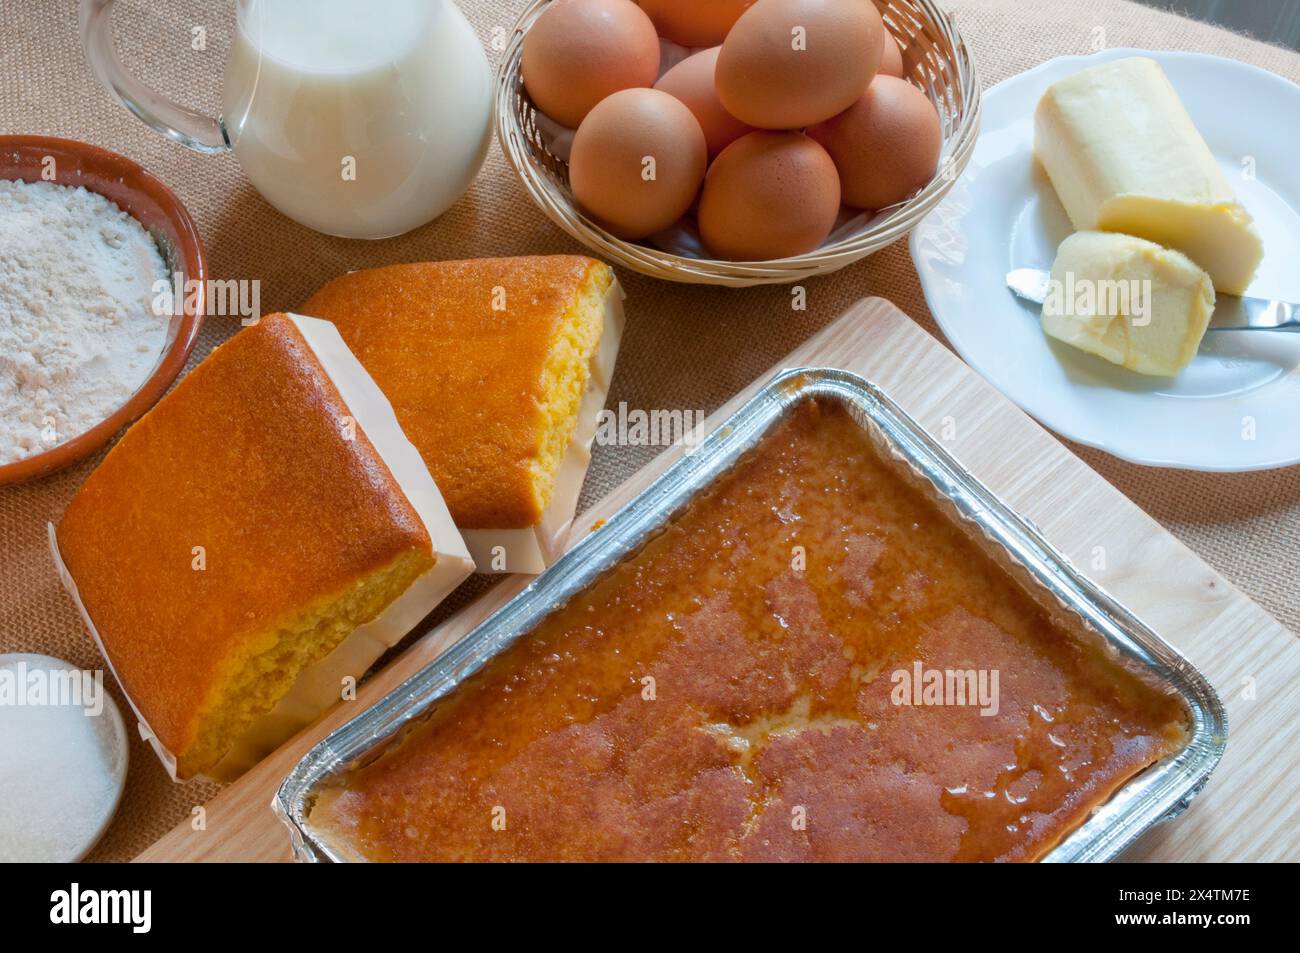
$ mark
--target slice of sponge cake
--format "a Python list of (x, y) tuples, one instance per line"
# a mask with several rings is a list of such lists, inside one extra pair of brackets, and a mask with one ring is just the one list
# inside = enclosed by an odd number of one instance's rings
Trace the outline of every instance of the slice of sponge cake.
[[(303, 313), (329, 319), (390, 400), (402, 427), (424, 458), (482, 571), (538, 571), (559, 552), (573, 515), (622, 332), (621, 292), (608, 265), (581, 256), (533, 256), (407, 264), (351, 273), (331, 281), (302, 306)], [(493, 558), (498, 545), (504, 552), (504, 562)]]
[(340, 697), (342, 678), (359, 678), (386, 646), (396, 641), (472, 570), (467, 554), (421, 458), (404, 438), (387, 402), (326, 321), (273, 314), (222, 345), (125, 434), (73, 499), (50, 540), (68, 586), (152, 741), (175, 777), (232, 777)]

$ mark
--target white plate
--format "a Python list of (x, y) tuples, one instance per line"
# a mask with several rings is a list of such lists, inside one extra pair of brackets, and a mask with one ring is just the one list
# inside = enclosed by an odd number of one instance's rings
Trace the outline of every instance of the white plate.
[[(1300, 87), (1254, 66), (1203, 54), (1117, 49), (1092, 55), (1057, 58), (999, 84), (983, 93), (981, 132), (968, 168), (939, 206), (911, 233), (910, 248), (929, 307), (951, 344), (973, 368), (1042, 423), (1064, 436), (1139, 464), (1234, 472), (1300, 463), (1300, 334), (1248, 332), (1211, 334), (1190, 366), (1176, 379), (1145, 377), (1046, 338), (1039, 327), (1037, 306), (1019, 301), (1005, 288), (1005, 272), (1016, 267), (1050, 268), (1057, 246), (1072, 230), (1067, 216), (1032, 151), (1032, 117), (1037, 101), (1050, 83), (1101, 61), (1141, 54), (1160, 62), (1262, 235), (1266, 254), (1247, 294), (1300, 302)], [(1244, 174), (1253, 162), (1254, 178)]]

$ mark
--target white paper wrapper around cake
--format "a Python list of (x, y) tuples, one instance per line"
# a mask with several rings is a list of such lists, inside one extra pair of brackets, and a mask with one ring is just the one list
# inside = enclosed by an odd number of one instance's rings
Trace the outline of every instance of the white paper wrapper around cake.
[[(220, 763), (205, 775), (219, 781), (233, 780), (303, 728), (312, 723), (343, 696), (346, 678), (354, 685), (386, 650), (412, 631), (443, 599), (473, 572), (474, 563), (420, 454), (403, 434), (389, 402), (329, 321), (289, 314), (341, 396), (359, 430), (364, 432), (426, 527), (437, 562), (372, 621), (354, 630), (332, 652), (304, 670), (286, 695), (248, 728)], [(112, 664), (93, 619), (88, 615), (74, 579), (61, 558), (55, 526), (48, 525), (49, 544), (59, 575), (111, 670)], [(177, 781), (176, 758), (159, 740), (128, 695), (142, 737), (150, 743), (173, 779)]]
[(611, 384), (625, 323), (623, 303), (626, 294), (615, 279), (605, 294), (603, 328), (600, 343), (590, 362), (589, 384), (579, 407), (574, 431), (562, 458), (551, 499), (541, 520), (535, 526), (519, 529), (469, 529), (461, 530), (478, 572), (539, 574), (564, 552), (581, 490), (592, 456), (592, 445)]

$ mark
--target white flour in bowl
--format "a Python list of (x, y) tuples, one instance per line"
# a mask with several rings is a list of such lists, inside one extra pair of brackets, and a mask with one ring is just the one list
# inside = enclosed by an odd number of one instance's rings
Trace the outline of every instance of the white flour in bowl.
[(146, 229), (115, 204), (97, 193), (50, 183), (0, 180), (0, 465), (42, 452), (93, 427), (122, 405), (149, 377), (164, 349), (171, 315), (153, 313), (154, 282), (167, 279), (167, 266)]

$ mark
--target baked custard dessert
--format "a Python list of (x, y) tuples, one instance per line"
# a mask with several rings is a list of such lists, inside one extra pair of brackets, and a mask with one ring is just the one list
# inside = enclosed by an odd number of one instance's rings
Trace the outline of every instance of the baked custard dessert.
[(124, 435), (74, 497), (50, 538), (61, 575), (159, 754), (175, 777), (233, 777), (340, 698), (344, 678), (364, 676), (366, 669), (472, 571), (472, 564), (433, 482), (413, 447), (404, 439), (388, 404), (327, 322), (272, 314), (219, 347)]
[(406, 264), (350, 273), (331, 281), (302, 306), (302, 312), (334, 322), (348, 345), (388, 397), (406, 434), (420, 451), (481, 571), (537, 572), (561, 552), (590, 458), (590, 448), (611, 378), (622, 331), (622, 293), (609, 266), (582, 256), (534, 256)]
[[(1039, 859), (1128, 779), (1187, 742), (1185, 706), (1071, 636), (931, 502), (890, 468), (840, 404), (808, 401), (797, 408), (659, 535), (465, 682), (392, 749), (320, 792), (310, 810), (310, 826), (342, 854), (372, 860), (820, 860), (970, 861)], [(919, 670), (999, 675), (984, 705), (898, 689)]]

